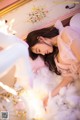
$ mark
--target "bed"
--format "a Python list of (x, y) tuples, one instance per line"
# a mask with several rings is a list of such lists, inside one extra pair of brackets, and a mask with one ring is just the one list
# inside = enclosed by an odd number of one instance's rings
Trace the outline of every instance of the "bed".
[[(48, 70), (48, 69), (44, 64), (44, 63), (41, 58), (38, 57), (35, 61), (32, 61), (30, 58), (31, 67), (32, 65), (33, 77), (33, 86), (32, 90), (31, 88), (26, 91), (22, 88), (19, 88), (17, 92), (18, 92), (18, 95), (16, 96), (12, 95), (12, 94), (7, 92), (2, 93), (2, 87), (0, 87), (0, 109), (1, 113), (9, 112), (9, 119), (12, 120), (51, 120), (80, 120), (80, 80), (78, 80), (73, 83), (68, 85), (68, 86), (61, 89), (58, 95), (52, 98), (49, 95), (48, 107), (47, 105), (46, 110), (44, 109), (42, 100), (43, 100), (46, 95), (54, 88), (58, 85), (61, 80), (61, 77), (56, 75), (54, 72), (54, 74)], [(16, 69), (14, 65), (4, 76), (0, 77), (0, 82), (14, 89), (18, 87), (17, 80), (15, 76), (15, 71)], [(69, 25), (69, 24), (73, 26), (76, 22), (77, 20), (80, 21), (80, 13), (76, 15), (71, 19), (71, 17), (63, 21), (62, 22), (64, 26)], [(80, 22), (79, 21), (77, 24), (78, 28), (80, 24)], [(2, 118), (2, 114), (0, 114), (0, 118)], [(24, 97), (26, 101), (26, 103), (25, 104)], [(7, 82), (8, 81), (10, 82)]]

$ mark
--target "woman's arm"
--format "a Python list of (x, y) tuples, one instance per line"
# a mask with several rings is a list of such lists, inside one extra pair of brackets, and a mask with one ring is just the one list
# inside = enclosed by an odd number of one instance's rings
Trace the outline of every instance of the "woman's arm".
[(79, 40), (75, 39), (71, 46), (72, 51), (74, 55), (75, 55), (79, 62), (80, 60), (80, 37)]
[[(57, 95), (62, 87), (66, 86), (70, 83), (73, 82), (73, 78), (71, 77), (64, 77), (62, 81), (56, 88), (52, 90), (51, 95), (51, 97), (53, 97)], [(47, 105), (48, 99), (49, 97), (47, 95), (46, 97), (43, 101), (44, 107), (48, 106)]]
[(66, 86), (74, 80), (72, 77), (64, 77), (60, 84), (54, 89), (52, 90), (51, 95), (52, 97), (57, 95), (62, 87)]
[(0, 47), (5, 48), (6, 48), (11, 45), (14, 45), (16, 43), (24, 43), (25, 45), (24, 41), (13, 35), (9, 34), (5, 34), (1, 32), (0, 33)]

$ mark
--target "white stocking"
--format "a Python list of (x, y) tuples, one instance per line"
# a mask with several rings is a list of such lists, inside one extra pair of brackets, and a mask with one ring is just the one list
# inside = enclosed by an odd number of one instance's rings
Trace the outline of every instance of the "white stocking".
[(32, 78), (32, 74), (31, 67), (29, 61), (28, 49), (28, 45), (26, 44), (22, 41), (21, 41), (16, 37), (12, 35), (6, 35), (2, 33), (0, 35), (1, 40), (0, 38), (1, 47), (2, 47), (5, 49), (1, 51), (0, 54), (0, 76), (2, 76), (7, 73), (9, 69), (13, 67), (14, 64), (16, 67), (16, 71), (15, 76), (20, 79), (21, 82), (19, 83), (23, 86), (26, 87), (28, 82), (32, 79), (31, 76)]

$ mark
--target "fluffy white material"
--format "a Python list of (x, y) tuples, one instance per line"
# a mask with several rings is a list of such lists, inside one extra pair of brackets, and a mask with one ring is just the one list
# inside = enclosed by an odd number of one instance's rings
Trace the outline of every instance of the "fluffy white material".
[(55, 24), (55, 27), (60, 30), (58, 31), (61, 32), (63, 28), (63, 25), (61, 21), (59, 20), (57, 20)]
[[(49, 97), (48, 104), (46, 108), (46, 112), (43, 106), (43, 101), (42, 101), (50, 91), (56, 87), (61, 81), (61, 76), (57, 76), (57, 75), (49, 71), (47, 67), (44, 64), (39, 66), (36, 66), (36, 62), (40, 63), (36, 60), (33, 67), (36, 67), (35, 71), (33, 68), (34, 73), (33, 80), (33, 87), (32, 92), (28, 94), (28, 90), (25, 94), (26, 95), (22, 95), (22, 99), (26, 99), (24, 100), (27, 112), (27, 116), (29, 119), (27, 120), (32, 120), (33, 118), (37, 119), (50, 120), (80, 120), (80, 80), (76, 80), (74, 83), (70, 84), (66, 87), (64, 87), (60, 90), (58, 95), (52, 98), (51, 97), (51, 96)], [(39, 60), (41, 58), (37, 59)], [(40, 64), (42, 62), (41, 60)], [(26, 84), (26, 82), (23, 83)], [(8, 109), (9, 111), (9, 106)]]
[[(49, 97), (48, 104), (47, 108), (46, 106), (46, 111), (43, 119), (48, 120), (75, 120), (79, 119), (80, 120), (80, 80), (75, 81), (74, 83), (70, 84), (66, 87), (64, 87), (59, 91), (59, 95), (56, 96), (51, 98), (52, 97)], [(61, 77), (49, 71), (47, 67), (45, 66), (43, 67), (42, 67), (35, 72), (37, 73), (34, 73), (34, 77), (33, 88), (36, 94), (39, 96), (40, 100), (41, 100), (53, 89), (61, 82)], [(43, 107), (42, 105), (41, 107)]]

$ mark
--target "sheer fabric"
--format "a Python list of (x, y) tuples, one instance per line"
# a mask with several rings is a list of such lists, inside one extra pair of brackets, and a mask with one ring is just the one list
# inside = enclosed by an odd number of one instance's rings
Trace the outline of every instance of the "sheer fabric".
[[(71, 76), (75, 78), (76, 80), (79, 76), (80, 78), (80, 63), (77, 59), (76, 57), (71, 50), (70, 45), (71, 47), (72, 42), (76, 39), (74, 38), (78, 38), (79, 41), (79, 35), (76, 31), (75, 28), (73, 28), (69, 26), (68, 26), (64, 28), (63, 28), (62, 32), (61, 30), (59, 37), (58, 35), (58, 45), (60, 57), (64, 63), (64, 64), (59, 63), (57, 59), (58, 58), (55, 58), (55, 62), (59, 71), (61, 72), (63, 76)], [(66, 30), (67, 31), (68, 39), (69, 37), (69, 41), (70, 42), (66, 43), (62, 40), (61, 36), (63, 32), (64, 31)]]

